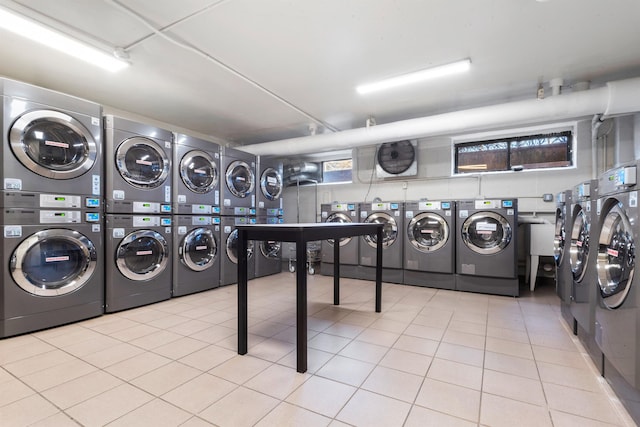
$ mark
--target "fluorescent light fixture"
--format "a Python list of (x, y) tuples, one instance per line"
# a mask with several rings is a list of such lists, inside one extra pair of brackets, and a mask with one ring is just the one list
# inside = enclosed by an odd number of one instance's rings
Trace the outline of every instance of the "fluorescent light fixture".
[(378, 91), (402, 86), (420, 82), (431, 79), (468, 71), (471, 63), (470, 59), (465, 59), (460, 61), (440, 66), (430, 68), (371, 83), (360, 85), (356, 88), (357, 92), (361, 94), (365, 94)]
[(59, 51), (89, 63), (100, 67), (108, 71), (115, 72), (127, 67), (129, 64), (103, 51), (74, 39), (21, 16), (5, 9), (0, 8), (0, 28), (5, 29), (21, 36)]

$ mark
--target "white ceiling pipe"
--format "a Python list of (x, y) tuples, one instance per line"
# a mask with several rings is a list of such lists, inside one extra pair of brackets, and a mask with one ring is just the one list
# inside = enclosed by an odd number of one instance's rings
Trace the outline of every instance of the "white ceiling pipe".
[(521, 101), (471, 109), (378, 125), (367, 128), (361, 128), (332, 133), (309, 136), (236, 147), (244, 151), (258, 155), (271, 156), (287, 156), (332, 151), (394, 141), (473, 132), (511, 126), (551, 122), (592, 116), (596, 114), (622, 114), (640, 111), (640, 78), (631, 79), (607, 83), (604, 87), (555, 96), (540, 100), (535, 98)]

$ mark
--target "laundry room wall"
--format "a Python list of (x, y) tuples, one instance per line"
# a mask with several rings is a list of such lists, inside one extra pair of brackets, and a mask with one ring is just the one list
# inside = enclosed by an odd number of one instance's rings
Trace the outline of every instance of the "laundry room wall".
[[(386, 179), (378, 179), (374, 173), (376, 146), (369, 146), (353, 149), (354, 168), (352, 184), (324, 184), (287, 187), (284, 192), (285, 221), (315, 222), (319, 220), (320, 205), (324, 203), (372, 201), (376, 197), (386, 201), (400, 201), (426, 199), (451, 199), (516, 197), (519, 201), (519, 215), (537, 215), (554, 222), (555, 218), (555, 202), (544, 202), (542, 198), (545, 193), (556, 194), (592, 177), (592, 157), (591, 120), (577, 122), (576, 131), (576, 167), (553, 170), (537, 170), (452, 176), (453, 146), (452, 138), (447, 137), (427, 138), (418, 141), (418, 175), (413, 177)], [(302, 156), (301, 161), (307, 160)]]

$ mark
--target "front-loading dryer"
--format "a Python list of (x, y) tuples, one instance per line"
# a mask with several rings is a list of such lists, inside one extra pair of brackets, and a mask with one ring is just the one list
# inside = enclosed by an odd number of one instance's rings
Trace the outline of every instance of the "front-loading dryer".
[(519, 283), (517, 273), (517, 199), (502, 199), (462, 200), (457, 202), (456, 278), (456, 290), (514, 296), (519, 296)]
[(283, 202), (282, 193), (284, 188), (283, 181), (283, 166), (281, 162), (262, 156), (257, 156), (257, 169), (256, 212), (258, 216), (263, 216), (276, 217), (282, 215)]
[(114, 312), (166, 300), (171, 297), (172, 283), (172, 264), (171, 259), (172, 237), (171, 216), (122, 214), (106, 214), (105, 232), (106, 276), (105, 286), (106, 312)]
[[(263, 241), (254, 241), (255, 277), (260, 277), (280, 273), (282, 270), (282, 242), (274, 240), (267, 240)], [(257, 216), (256, 221), (257, 224), (277, 224), (282, 223), (282, 218), (277, 216)]]
[[(244, 225), (252, 223), (251, 217), (221, 217), (221, 242), (223, 246), (221, 258), (220, 277), (220, 285), (222, 286), (237, 283), (238, 255), (238, 238), (237, 225)], [(249, 241), (247, 248), (247, 279), (255, 278), (255, 245), (254, 241)]]
[(106, 192), (106, 213), (171, 214), (172, 190), (171, 192), (172, 174), (171, 168), (172, 158), (173, 134), (167, 130), (113, 116), (108, 114), (104, 119), (105, 135)]
[(244, 215), (244, 210), (255, 207), (255, 180), (256, 156), (246, 152), (231, 148), (222, 146), (221, 149), (221, 168), (223, 175), (223, 182), (220, 187), (221, 207), (221, 214), (224, 216), (237, 216)]
[(570, 255), (572, 220), (572, 214), (571, 210), (573, 190), (572, 189), (559, 192), (556, 196), (555, 231), (554, 236), (554, 258), (556, 270), (555, 278), (556, 282), (556, 293), (560, 299), (561, 311), (563, 317), (570, 327), (575, 330), (575, 320), (569, 308), (572, 282)]
[[(339, 239), (340, 251), (340, 273), (342, 277), (360, 279), (360, 274), (358, 266), (359, 262), (359, 242), (358, 237), (347, 237)], [(335, 203), (321, 205), (321, 221), (327, 223), (355, 223), (359, 222), (358, 207), (357, 203)], [(334, 276), (334, 239), (329, 239), (321, 241), (321, 274)]]
[[(382, 281), (403, 284), (404, 223), (404, 203), (394, 202), (375, 202), (371, 203), (359, 203), (360, 222), (365, 223), (383, 224), (382, 239), (383, 252), (382, 275)], [(377, 241), (377, 234), (360, 236), (359, 241), (359, 266), (360, 278), (367, 280), (375, 280)]]
[[(597, 302), (595, 310), (595, 341), (604, 354), (604, 376), (630, 411), (638, 415), (638, 404), (640, 397), (640, 278), (634, 274), (636, 266), (636, 240), (640, 233), (640, 214), (638, 204), (638, 166), (635, 162), (608, 171), (601, 175), (598, 182), (599, 194), (598, 206), (600, 211), (599, 222), (599, 236), (592, 249), (597, 252)], [(629, 396), (635, 409), (629, 408)]]
[[(2, 193), (22, 192), (33, 196), (50, 193), (102, 197), (102, 132), (101, 119), (102, 109), (100, 105), (67, 95), (8, 79), (0, 78), (0, 92), (2, 96), (2, 146), (0, 172), (2, 176)], [(0, 201), (1, 206), (11, 206), (4, 194)]]
[[(570, 259), (571, 273), (569, 306), (570, 312), (575, 320), (574, 327), (574, 333), (582, 336), (583, 342), (588, 344), (593, 342), (595, 318), (595, 309), (597, 289), (597, 277), (596, 268), (597, 252), (596, 239), (598, 235), (597, 192), (598, 184), (597, 179), (581, 183), (573, 188), (571, 205), (572, 225), (570, 233)], [(587, 345), (587, 347), (593, 349), (595, 345)], [(593, 359), (599, 359), (598, 354)]]
[(414, 285), (453, 290), (455, 286), (455, 201), (412, 201), (405, 203), (405, 224), (406, 234), (404, 248), (404, 284)]
[(220, 241), (220, 217), (207, 215), (173, 215), (173, 272), (172, 297), (180, 296), (211, 289), (218, 287), (220, 282), (220, 262), (222, 249)]
[(101, 315), (104, 311), (104, 267), (102, 218), (100, 213), (79, 210), (2, 208), (0, 220), (3, 230), (3, 241), (0, 247), (0, 256), (3, 262), (0, 305), (0, 337), (6, 337), (60, 325)]
[(175, 169), (173, 175), (173, 213), (178, 214), (211, 215), (215, 214), (214, 209), (220, 206), (220, 149), (219, 145), (183, 134), (176, 134), (174, 136), (173, 163)]

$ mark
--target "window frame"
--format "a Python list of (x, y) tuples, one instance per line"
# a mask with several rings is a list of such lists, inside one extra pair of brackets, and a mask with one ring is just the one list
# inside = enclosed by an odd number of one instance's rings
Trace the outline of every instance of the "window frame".
[[(353, 175), (355, 170), (354, 168), (355, 162), (352, 156), (347, 157), (323, 160), (319, 162), (321, 166), (322, 170), (322, 182), (318, 185), (332, 185), (349, 184), (353, 183)], [(325, 163), (346, 161), (347, 160), (351, 160), (351, 179), (347, 181), (331, 181), (329, 182), (325, 181)]]
[[(569, 170), (577, 168), (577, 131), (578, 127), (577, 122), (565, 122), (542, 126), (537, 126), (513, 129), (509, 129), (456, 136), (451, 139), (451, 177), (462, 177), (483, 174), (498, 174), (520, 172), (526, 172), (562, 170)], [(457, 147), (463, 145), (467, 145), (497, 142), (503, 142), (507, 143), (507, 154), (510, 155), (510, 142), (520, 139), (563, 132), (571, 132), (570, 160), (571, 164), (568, 166), (559, 166), (543, 168), (536, 168), (517, 170), (510, 169), (495, 171), (484, 171), (462, 172), (457, 172)], [(519, 165), (511, 165), (512, 168)]]

